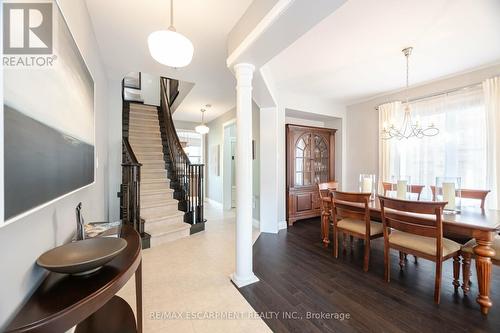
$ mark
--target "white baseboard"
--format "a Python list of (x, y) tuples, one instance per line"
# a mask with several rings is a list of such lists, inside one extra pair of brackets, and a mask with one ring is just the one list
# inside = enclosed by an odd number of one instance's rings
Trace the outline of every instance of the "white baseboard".
[(287, 229), (287, 225), (288, 225), (286, 220), (284, 221), (280, 221), (278, 225), (278, 229), (280, 230)]
[(223, 207), (222, 203), (219, 202), (209, 198), (205, 198), (205, 201), (211, 205), (218, 209), (223, 209)]

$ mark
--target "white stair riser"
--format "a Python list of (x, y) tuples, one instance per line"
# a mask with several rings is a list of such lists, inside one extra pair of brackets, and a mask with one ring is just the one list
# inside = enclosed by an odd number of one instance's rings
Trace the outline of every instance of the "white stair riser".
[(143, 193), (141, 190), (141, 202), (144, 200), (149, 200), (154, 201), (168, 199), (173, 199), (173, 192), (163, 192), (151, 194), (149, 193)]
[(183, 220), (184, 219), (183, 215), (179, 215), (179, 216), (166, 217), (166, 218), (154, 222), (150, 221), (146, 221), (145, 225), (145, 232), (149, 233), (152, 232), (157, 231), (162, 227), (158, 228), (158, 226), (164, 225), (168, 225), (180, 223), (184, 223)]
[(176, 201), (172, 201), (163, 206), (150, 208), (142, 208), (141, 206), (141, 217), (146, 218), (144, 219), (153, 218), (158, 218), (171, 215), (178, 212), (178, 202)]
[(167, 178), (167, 174), (166, 171), (162, 171), (148, 172), (148, 170), (144, 169), (141, 168), (141, 175), (142, 179), (156, 179), (164, 177), (165, 179)]
[(170, 189), (170, 184), (166, 182), (162, 183), (141, 183), (140, 189), (144, 191), (166, 189), (164, 190)]
[(173, 206), (177, 209), (178, 205), (178, 201), (173, 199), (168, 199), (165, 197), (156, 200), (152, 200), (146, 196), (146, 197), (142, 198), (141, 196), (141, 212), (142, 214), (142, 210), (146, 209), (161, 208)]
[(135, 144), (139, 144), (144, 143), (144, 144), (151, 143), (161, 144), (161, 139), (159, 138), (149, 137), (145, 136), (143, 137), (141, 136), (140, 138), (136, 137), (131, 137), (129, 140), (131, 145), (134, 146)]
[(153, 121), (154, 120), (158, 121), (158, 113), (156, 112), (147, 112), (149, 111), (143, 112), (138, 112), (134, 110), (132, 111), (131, 111), (129, 115), (129, 119), (136, 120), (140, 120), (145, 119)]
[(145, 166), (151, 167), (154, 166), (160, 169), (165, 167), (165, 161), (162, 159), (149, 159), (151, 160), (145, 159), (139, 159), (140, 163), (142, 163), (144, 167)]
[(134, 115), (141, 116), (139, 115), (152, 116), (158, 116), (158, 112), (157, 110), (153, 108), (149, 109), (137, 108), (131, 108), (130, 111), (130, 115)]
[(129, 117), (130, 123), (134, 123), (135, 121), (139, 121), (143, 120), (147, 121), (156, 122), (158, 123), (158, 115), (153, 113), (149, 114), (144, 113), (139, 113), (131, 112)]
[(133, 130), (129, 132), (129, 141), (131, 137), (132, 138), (139, 138), (137, 139), (144, 138), (156, 138), (161, 140), (161, 136), (159, 132), (155, 131), (133, 131)]
[(144, 153), (157, 152), (162, 151), (162, 147), (160, 143), (156, 144), (144, 145), (136, 144), (132, 146), (132, 147), (137, 156), (142, 154), (140, 153)]
[(190, 229), (184, 229), (186, 230), (182, 230), (171, 233), (165, 234), (158, 236), (152, 235), (151, 240), (151, 247), (159, 246), (159, 245), (190, 236)]
[(137, 132), (154, 133), (159, 135), (161, 133), (158, 125), (149, 125), (135, 124), (131, 124), (129, 127), (129, 132)]

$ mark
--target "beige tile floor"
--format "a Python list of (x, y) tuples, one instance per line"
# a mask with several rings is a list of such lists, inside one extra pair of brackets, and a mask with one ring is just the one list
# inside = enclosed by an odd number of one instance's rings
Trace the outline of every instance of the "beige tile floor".
[[(234, 271), (235, 251), (235, 216), (234, 211), (225, 212), (207, 203), (205, 213), (208, 221), (205, 231), (176, 241), (143, 251), (143, 295), (144, 333), (167, 332), (183, 333), (188, 332), (208, 332), (212, 333), (223, 332), (271, 332), (267, 325), (258, 317), (253, 309), (230, 281), (229, 276)], [(134, 278), (117, 294), (127, 300), (135, 312), (135, 295)], [(244, 319), (205, 319), (209, 316), (244, 316)], [(167, 315), (183, 317), (178, 319), (166, 318)], [(254, 241), (258, 236), (258, 230), (254, 229)], [(189, 319), (188, 316), (197, 316), (197, 319)], [(158, 319), (152, 319), (156, 315)]]

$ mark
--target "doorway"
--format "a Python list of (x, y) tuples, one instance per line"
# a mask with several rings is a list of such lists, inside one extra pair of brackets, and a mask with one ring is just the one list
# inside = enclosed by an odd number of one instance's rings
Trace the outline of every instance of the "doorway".
[(223, 175), (223, 207), (226, 211), (236, 207), (236, 164), (235, 166), (236, 158), (236, 125), (235, 120), (231, 120), (223, 125)]

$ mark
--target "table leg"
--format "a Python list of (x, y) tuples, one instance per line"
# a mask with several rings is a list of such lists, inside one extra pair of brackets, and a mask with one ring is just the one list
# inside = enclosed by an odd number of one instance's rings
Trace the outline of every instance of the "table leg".
[(138, 333), (142, 333), (143, 331), (143, 325), (142, 292), (142, 258), (141, 261), (135, 273), (135, 280), (136, 296), (137, 318), (137, 331)]
[(495, 250), (491, 247), (492, 243), (491, 237), (490, 235), (489, 239), (478, 239), (476, 236), (477, 246), (473, 249), (476, 256), (476, 267), (478, 280), (479, 290), (479, 294), (476, 300), (479, 304), (481, 308), (481, 312), (485, 315), (488, 314), (489, 309), (492, 307), (492, 302), (489, 296), (490, 292), (491, 277), (492, 269), (492, 263), (491, 259), (495, 254)]

